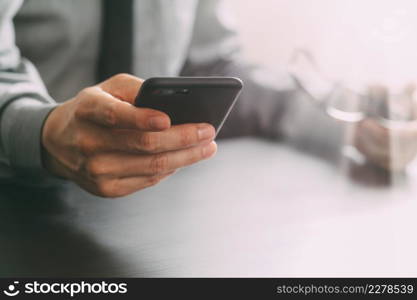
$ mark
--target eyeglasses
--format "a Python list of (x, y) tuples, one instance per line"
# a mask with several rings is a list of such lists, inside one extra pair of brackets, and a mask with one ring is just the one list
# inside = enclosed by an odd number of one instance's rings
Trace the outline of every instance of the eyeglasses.
[(388, 128), (410, 126), (417, 126), (417, 103), (416, 86), (412, 84), (408, 86), (402, 91), (398, 93), (391, 93), (385, 86), (370, 86), (364, 91), (360, 92), (341, 81), (337, 81), (326, 76), (321, 70), (314, 57), (308, 50), (302, 49), (296, 49), (291, 57), (289, 65), (289, 72), (293, 77), (299, 88), (305, 92), (315, 105), (317, 105), (329, 116), (340, 121), (352, 123), (360, 122), (366, 118), (371, 118), (375, 119), (383, 126)]

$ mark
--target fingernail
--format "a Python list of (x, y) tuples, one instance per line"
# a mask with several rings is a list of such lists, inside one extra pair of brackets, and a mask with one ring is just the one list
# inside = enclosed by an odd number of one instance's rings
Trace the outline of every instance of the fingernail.
[(152, 117), (149, 121), (149, 123), (152, 128), (159, 129), (164, 129), (168, 127), (168, 125), (166, 119), (167, 118), (156, 116), (158, 117)]
[(198, 136), (199, 140), (205, 140), (211, 138), (213, 138), (215, 133), (214, 132), (213, 127), (207, 125), (203, 125), (199, 127), (198, 132)]
[(215, 151), (216, 153), (217, 146), (215, 142), (212, 142), (206, 145), (202, 148), (202, 153), (204, 158), (208, 158), (214, 155)]

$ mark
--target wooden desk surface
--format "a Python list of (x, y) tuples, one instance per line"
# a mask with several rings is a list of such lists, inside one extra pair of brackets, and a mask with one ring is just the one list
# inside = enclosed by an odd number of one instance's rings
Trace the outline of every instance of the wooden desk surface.
[[(158, 186), (121, 199), (102, 199), (91, 196), (72, 185), (59, 190), (0, 188), (0, 276), (200, 276), (417, 276), (417, 180), (413, 171), (388, 185), (384, 176), (363, 171), (354, 172), (346, 165), (335, 166), (296, 151), (281, 144), (249, 139), (220, 142), (218, 155), (214, 159), (183, 170)], [(368, 184), (352, 178), (352, 173), (366, 175)]]

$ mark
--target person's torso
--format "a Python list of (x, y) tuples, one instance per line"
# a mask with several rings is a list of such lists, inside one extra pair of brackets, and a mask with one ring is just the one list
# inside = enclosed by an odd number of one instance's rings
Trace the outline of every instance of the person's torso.
[[(14, 20), (16, 32), (16, 43), (20, 50), (22, 55), (32, 61), (38, 69), (52, 97), (61, 102), (73, 96), (80, 90), (85, 87), (96, 83), (97, 60), (99, 55), (101, 23), (101, 0), (26, 0)], [(186, 57), (192, 33), (197, 4), (197, 0), (136, 0), (134, 6), (133, 44), (134, 52), (134, 74), (143, 78), (154, 76), (173, 76), (178, 74)]]

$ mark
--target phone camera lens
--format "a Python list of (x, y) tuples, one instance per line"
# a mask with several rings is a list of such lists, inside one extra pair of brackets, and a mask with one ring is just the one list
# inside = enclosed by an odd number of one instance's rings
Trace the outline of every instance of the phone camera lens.
[(157, 89), (152, 92), (153, 95), (162, 96), (167, 96), (177, 94), (187, 94), (189, 93), (189, 89), (185, 89), (185, 88), (183, 89)]
[(164, 89), (163, 91), (163, 95), (171, 95), (175, 94), (175, 91), (172, 89)]
[(154, 96), (155, 95), (162, 96), (167, 96), (175, 94), (175, 90), (171, 89), (157, 89), (153, 91)]

